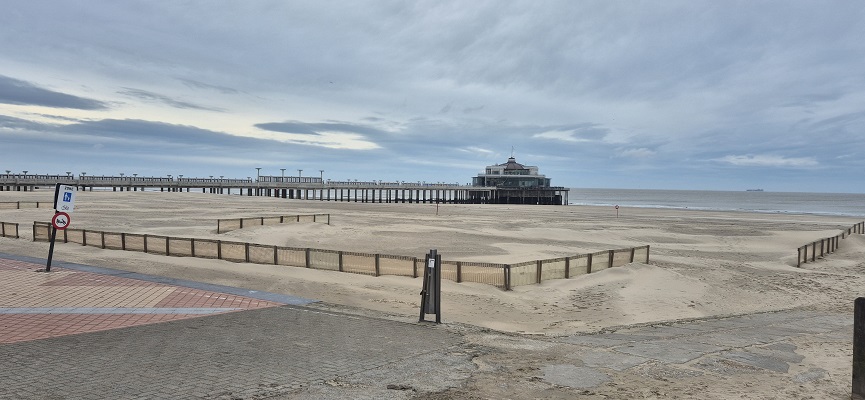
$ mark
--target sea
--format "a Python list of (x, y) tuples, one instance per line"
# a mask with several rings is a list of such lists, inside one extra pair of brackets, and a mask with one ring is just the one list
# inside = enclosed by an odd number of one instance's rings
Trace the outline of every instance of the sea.
[(568, 197), (569, 205), (613, 206), (627, 207), (685, 209), (719, 211), (739, 211), (743, 212), (805, 214), (841, 216), (865, 216), (865, 194), (776, 192), (762, 191), (713, 191), (677, 190), (620, 189), (571, 188)]

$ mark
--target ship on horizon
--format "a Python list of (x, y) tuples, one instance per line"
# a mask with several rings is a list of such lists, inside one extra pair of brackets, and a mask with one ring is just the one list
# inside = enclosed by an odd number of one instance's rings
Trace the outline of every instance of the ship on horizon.
[(761, 188), (757, 188), (755, 189), (746, 189), (746, 191), (751, 192), (761, 192), (765, 191)]

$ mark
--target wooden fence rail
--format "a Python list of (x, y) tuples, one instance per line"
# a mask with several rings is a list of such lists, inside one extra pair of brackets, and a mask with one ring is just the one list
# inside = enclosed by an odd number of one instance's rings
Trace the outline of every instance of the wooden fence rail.
[(0, 237), (19, 238), (19, 229), (18, 231), (19, 224), (15, 223), (4, 222), (0, 222)]
[(217, 219), (217, 233), (222, 233), (234, 230), (247, 228), (255, 226), (271, 225), (276, 224), (290, 223), (313, 222), (313, 223), (324, 222), (330, 226), (330, 214), (308, 214), (306, 215), (297, 215), (277, 216), (259, 217), (228, 219)]
[(859, 222), (841, 232), (837, 235), (820, 239), (802, 246), (797, 249), (797, 267), (801, 267), (801, 263), (814, 262), (819, 258), (823, 258), (825, 255), (833, 253), (840, 246), (840, 241), (853, 234), (861, 234), (865, 233), (865, 222)]
[[(423, 268), (423, 258), (395, 255), (363, 253), (333, 250), (266, 245), (253, 243), (144, 234), (110, 232), (80, 229), (67, 229), (58, 233), (57, 241), (117, 250), (134, 251), (169, 256), (211, 258), (229, 261), (290, 266), (346, 272), (376, 276), (387, 275), (418, 277)], [(505, 264), (459, 261), (442, 261), (442, 277), (457, 282), (473, 282), (486, 284), (509, 290), (516, 286), (534, 284), (551, 279), (565, 279), (627, 264), (634, 261), (649, 263), (649, 245), (559, 258), (533, 261), (517, 264)], [(43, 222), (33, 222), (33, 241), (50, 241), (51, 224)]]

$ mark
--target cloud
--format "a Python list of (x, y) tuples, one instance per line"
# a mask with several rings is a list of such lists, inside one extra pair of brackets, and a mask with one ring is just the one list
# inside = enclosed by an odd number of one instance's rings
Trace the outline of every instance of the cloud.
[(190, 79), (182, 78), (178, 78), (178, 80), (188, 87), (195, 89), (200, 89), (211, 90), (216, 91), (223, 94), (237, 94), (241, 92), (236, 89), (228, 87), (208, 84), (194, 80)]
[(382, 147), (367, 138), (370, 136), (380, 136), (386, 134), (375, 128), (362, 125), (338, 122), (308, 123), (297, 121), (287, 121), (285, 122), (259, 123), (254, 126), (267, 131), (282, 133), (279, 136), (269, 136), (276, 140), (299, 144), (317, 146), (335, 149), (366, 150), (373, 150)]
[(105, 110), (109, 109), (106, 103), (99, 101), (58, 92), (45, 89), (28, 82), (1, 75), (0, 76), (0, 103), (19, 105), (31, 105), (58, 108), (62, 108), (88, 110)]
[(555, 127), (549, 130), (531, 135), (533, 138), (546, 139), (575, 143), (599, 141), (605, 138), (610, 133), (608, 129), (602, 128), (595, 124), (580, 124), (575, 126)]
[(812, 157), (789, 158), (773, 155), (729, 155), (716, 160), (717, 161), (737, 166), (775, 167), (812, 167), (820, 164)]
[(203, 106), (188, 102), (178, 100), (159, 94), (143, 90), (130, 88), (125, 88), (117, 93), (147, 102), (154, 103), (161, 103), (179, 109), (194, 109), (210, 111), (223, 112), (223, 109)]
[(619, 149), (618, 156), (624, 158), (648, 158), (654, 156), (656, 153), (656, 151), (651, 149), (645, 148), (629, 148), (625, 149)]

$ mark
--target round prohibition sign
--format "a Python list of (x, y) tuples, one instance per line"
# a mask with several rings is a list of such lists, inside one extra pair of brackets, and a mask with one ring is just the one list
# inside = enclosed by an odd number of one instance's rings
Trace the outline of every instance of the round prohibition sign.
[(68, 213), (64, 212), (58, 212), (53, 216), (52, 220), (52, 224), (55, 229), (60, 230), (65, 230), (69, 226), (70, 222), (70, 217)]

